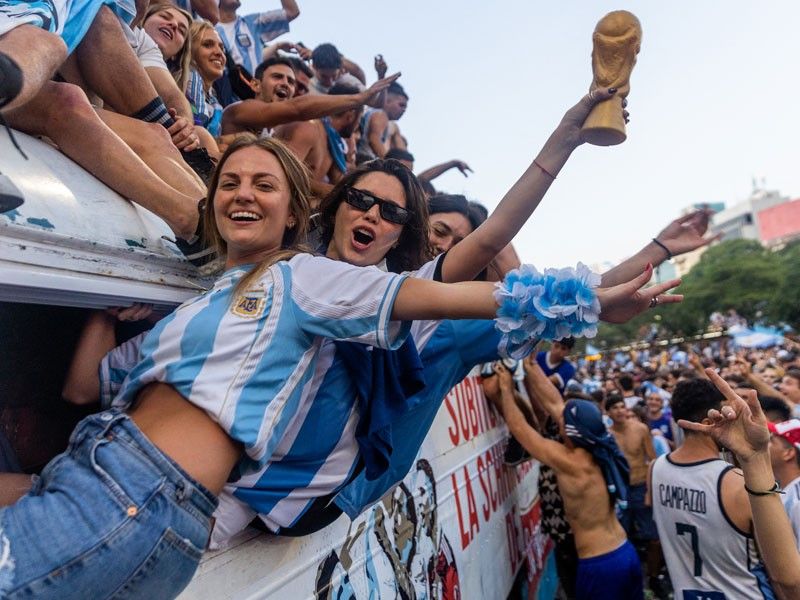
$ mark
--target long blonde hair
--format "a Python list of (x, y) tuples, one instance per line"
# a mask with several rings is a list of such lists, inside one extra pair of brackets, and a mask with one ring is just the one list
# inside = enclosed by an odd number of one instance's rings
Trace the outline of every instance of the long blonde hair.
[[(175, 56), (165, 60), (169, 70), (181, 91), (185, 93), (188, 84), (192, 54), (192, 37), (188, 30), (183, 45)], [(177, 11), (187, 19), (187, 25), (190, 29), (193, 22), (192, 15), (187, 11), (178, 7), (170, 2), (165, 2), (161, 1), (150, 4), (146, 12), (144, 21), (146, 22), (151, 16), (163, 10), (172, 9)]]
[(191, 67), (197, 70), (199, 76), (201, 74), (193, 57), (194, 50), (201, 47), (202, 39), (205, 31), (210, 30), (217, 33), (213, 24), (207, 20), (196, 20), (191, 23), (189, 38), (191, 36), (192, 52), (192, 56)]
[(311, 214), (311, 188), (308, 168), (280, 141), (270, 138), (258, 138), (251, 134), (242, 134), (231, 143), (222, 155), (209, 183), (208, 195), (203, 217), (203, 229), (206, 240), (213, 245), (221, 257), (227, 255), (227, 243), (221, 236), (218, 229), (214, 212), (214, 199), (219, 183), (220, 174), (228, 158), (236, 152), (251, 147), (260, 148), (272, 154), (280, 164), (288, 182), (290, 194), (289, 209), (296, 222), (292, 228), (286, 228), (282, 239), (280, 248), (271, 253), (249, 273), (237, 283), (236, 291), (244, 290), (267, 269), (276, 262), (288, 259), (301, 252), (308, 251), (305, 245)]

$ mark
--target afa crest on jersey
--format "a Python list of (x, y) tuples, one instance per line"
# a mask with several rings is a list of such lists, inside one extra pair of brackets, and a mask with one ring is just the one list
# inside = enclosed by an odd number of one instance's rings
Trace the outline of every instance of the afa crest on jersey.
[(267, 294), (262, 288), (248, 290), (236, 296), (231, 308), (233, 314), (243, 318), (250, 318), (255, 319), (260, 318), (265, 314), (267, 303)]

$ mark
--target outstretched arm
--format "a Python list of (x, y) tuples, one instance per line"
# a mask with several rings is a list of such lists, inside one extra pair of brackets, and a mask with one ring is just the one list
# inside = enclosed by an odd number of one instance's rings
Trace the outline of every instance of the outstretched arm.
[(442, 266), (443, 282), (471, 280), (505, 247), (509, 244), (540, 203), (555, 177), (567, 161), (574, 150), (581, 144), (580, 129), (590, 111), (598, 102), (609, 99), (613, 94), (598, 90), (591, 97), (587, 95), (566, 113), (537, 156), (520, 178), (506, 194), (491, 215), (477, 230), (449, 250)]
[(429, 182), (456, 167), (465, 177), (474, 171), (463, 161), (455, 159), (434, 166), (429, 168), (417, 175), (418, 179), (427, 181)]
[(759, 376), (753, 372), (750, 363), (744, 358), (740, 357), (736, 359), (736, 366), (739, 372), (756, 390), (760, 394), (780, 399), (787, 405), (791, 412), (794, 410), (794, 404), (790, 399), (777, 389), (770, 385)]
[[(702, 424), (680, 420), (679, 425), (684, 428), (705, 433), (736, 454), (743, 472), (746, 487), (757, 492), (763, 492), (771, 489), (775, 483), (768, 447), (770, 435), (766, 425), (766, 419), (761, 408), (755, 391), (745, 391), (742, 396), (737, 395), (715, 371), (709, 369), (705, 372), (726, 398), (721, 410), (710, 410), (707, 418)], [(777, 494), (756, 495), (748, 493), (754, 528), (760, 551), (775, 590), (782, 599), (800, 598), (800, 556), (787, 514)]]
[[(449, 284), (409, 277), (402, 282), (394, 303), (391, 316), (392, 320), (489, 319), (495, 318), (498, 306), (494, 298), (495, 284), (488, 282), (469, 281)], [(663, 294), (667, 290), (676, 287), (681, 281), (674, 280), (642, 289), (652, 276), (652, 267), (648, 267), (644, 272), (629, 281), (612, 288), (597, 288), (596, 293), (601, 306), (600, 319), (612, 323), (623, 323), (647, 309), (653, 298), (658, 297), (661, 304), (682, 301), (682, 296)]]
[(233, 104), (225, 109), (222, 120), (222, 129), (224, 134), (237, 132), (243, 129), (255, 130), (293, 122), (319, 118), (364, 105), (372, 98), (388, 87), (400, 74), (396, 74), (377, 82), (363, 92), (356, 94), (332, 96), (328, 95), (308, 95), (279, 102), (265, 102), (257, 99), (247, 100)]
[(707, 209), (701, 209), (674, 220), (654, 238), (664, 246), (666, 250), (653, 241), (650, 242), (635, 255), (602, 275), (602, 286), (612, 286), (628, 279), (640, 271), (647, 263), (657, 266), (672, 257), (677, 256), (709, 244), (718, 239), (720, 235), (704, 238), (712, 212)]
[(544, 373), (536, 360), (535, 354), (532, 353), (523, 360), (523, 366), (525, 373), (524, 383), (530, 397), (535, 400), (554, 421), (560, 422), (563, 414), (564, 402), (562, 397), (552, 382)]
[(512, 376), (502, 363), (498, 362), (493, 365), (499, 379), (500, 406), (505, 420), (510, 432), (525, 449), (536, 459), (560, 471), (570, 471), (574, 469), (573, 462), (566, 447), (559, 443), (545, 438), (534, 429), (527, 421), (515, 401)]
[(100, 384), (98, 372), (99, 366), (106, 354), (116, 347), (115, 324), (117, 320), (136, 321), (146, 318), (152, 313), (152, 306), (144, 304), (134, 304), (131, 308), (99, 310), (93, 312), (87, 320), (73, 354), (73, 358), (67, 373), (62, 391), (62, 397), (72, 404), (81, 405), (97, 402), (100, 398)]

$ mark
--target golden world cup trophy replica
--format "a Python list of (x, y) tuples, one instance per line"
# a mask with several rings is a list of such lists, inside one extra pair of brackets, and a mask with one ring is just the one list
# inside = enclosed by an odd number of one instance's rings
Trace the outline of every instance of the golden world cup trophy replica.
[(585, 121), (581, 131), (582, 138), (591, 144), (605, 146), (620, 144), (627, 138), (622, 104), (630, 89), (630, 76), (640, 49), (642, 32), (640, 23), (636, 16), (627, 11), (621, 10), (606, 14), (598, 23), (593, 34), (592, 68), (594, 78), (590, 90), (616, 88), (617, 92), (612, 98), (596, 105)]

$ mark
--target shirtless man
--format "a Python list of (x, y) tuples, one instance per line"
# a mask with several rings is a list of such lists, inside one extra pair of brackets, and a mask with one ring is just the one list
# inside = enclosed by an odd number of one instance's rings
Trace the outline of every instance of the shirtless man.
[(406, 110), (409, 98), (400, 84), (395, 84), (389, 87), (382, 104), (380, 108), (366, 111), (362, 119), (362, 136), (358, 147), (359, 163), (378, 158), (383, 158), (391, 148), (408, 149), (405, 140), (396, 125), (396, 121), (402, 117)]
[(630, 540), (647, 546), (647, 572), (649, 579), (649, 586), (658, 593), (664, 591), (658, 578), (661, 569), (662, 557), (658, 539), (658, 534), (652, 515), (652, 508), (645, 502), (647, 489), (646, 484), (649, 463), (656, 459), (651, 433), (648, 427), (635, 418), (629, 418), (630, 411), (626, 406), (625, 399), (619, 396), (610, 396), (605, 405), (606, 412), (613, 422), (610, 430), (627, 460), (630, 467), (630, 484), (628, 492), (628, 507), (622, 513), (620, 520)]
[(504, 417), (511, 432), (532, 455), (555, 471), (564, 503), (566, 517), (573, 531), (579, 559), (575, 598), (598, 600), (623, 600), (643, 598), (641, 567), (637, 554), (616, 517), (615, 500), (624, 498), (627, 481), (627, 465), (613, 438), (605, 429), (599, 409), (591, 402), (573, 399), (564, 405), (560, 394), (537, 365), (533, 366), (534, 374), (528, 378), (536, 393), (536, 398), (550, 414), (562, 406), (560, 427), (564, 444), (546, 439), (530, 426), (514, 401), (512, 374), (499, 362), (494, 368), (499, 376), (499, 386)]
[(295, 99), (296, 76), (290, 61), (284, 58), (272, 58), (262, 63), (256, 68), (254, 90), (257, 98), (240, 101), (225, 107), (222, 118), (222, 132), (223, 136), (245, 132), (249, 132), (264, 136), (272, 136), (272, 129), (278, 125), (323, 117), (362, 106), (373, 101), (398, 78), (399, 73), (380, 80), (363, 92), (343, 95), (306, 95)]
[[(347, 144), (346, 139), (351, 137), (358, 125), (364, 107), (359, 105), (324, 118), (307, 121), (301, 121), (279, 126), (275, 130), (275, 137), (285, 142), (301, 160), (305, 162), (311, 171), (313, 181), (334, 184), (344, 175), (348, 168), (346, 157), (347, 153)], [(329, 90), (330, 96), (356, 95), (359, 93), (358, 89), (348, 84), (336, 83)]]

